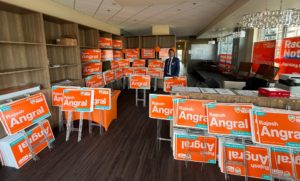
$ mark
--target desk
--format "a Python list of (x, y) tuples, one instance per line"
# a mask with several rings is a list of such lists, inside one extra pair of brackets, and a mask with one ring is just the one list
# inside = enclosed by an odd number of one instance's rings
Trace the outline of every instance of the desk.
[[(111, 110), (101, 110), (93, 109), (95, 110), (91, 113), (83, 113), (83, 119), (89, 120), (90, 119), (94, 122), (100, 124), (100, 117), (103, 116), (103, 120), (102, 125), (104, 127), (105, 131), (107, 131), (110, 125), (113, 120), (117, 119), (117, 101), (118, 97), (121, 92), (120, 90), (114, 90), (112, 93), (112, 100), (111, 98), (112, 103)], [(72, 116), (72, 120), (79, 120), (80, 118), (80, 113), (78, 112), (73, 112)], [(68, 114), (69, 113), (65, 112), (65, 119), (68, 120)], [(91, 116), (88, 115), (91, 114)]]

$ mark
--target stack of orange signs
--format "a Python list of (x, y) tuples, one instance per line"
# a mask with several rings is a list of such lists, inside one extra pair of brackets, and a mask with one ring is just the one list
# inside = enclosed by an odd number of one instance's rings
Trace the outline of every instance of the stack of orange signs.
[(113, 59), (115, 60), (119, 60), (123, 58), (123, 54), (121, 50), (113, 50)]
[(147, 68), (145, 67), (135, 67), (137, 68), (133, 68), (133, 74), (136, 75), (146, 75), (147, 73)]
[(176, 98), (186, 98), (185, 96), (181, 96), (165, 95), (153, 94), (149, 94), (149, 117), (154, 119), (173, 120), (173, 99)]
[(171, 92), (171, 90), (173, 86), (176, 87), (186, 87), (187, 85), (187, 79), (184, 75), (183, 77), (165, 77), (164, 80), (164, 92)]
[(82, 69), (84, 70), (82, 71), (84, 76), (94, 74), (98, 74), (102, 72), (102, 63), (100, 62), (93, 62), (95, 63), (90, 63), (84, 64)]
[(150, 75), (152, 79), (153, 78), (157, 78), (162, 79), (164, 75), (163, 69), (157, 68), (148, 68), (148, 75)]
[(138, 60), (134, 60), (132, 66), (133, 67), (145, 67), (146, 65), (146, 61), (143, 59), (136, 59)]
[(133, 75), (133, 68), (131, 67), (125, 67), (123, 68), (122, 69), (123, 73), (125, 77), (129, 77), (132, 73)]
[(99, 45), (99, 48), (112, 48), (112, 43), (113, 45), (112, 38), (104, 37), (100, 37), (98, 41)]
[(119, 65), (119, 68), (130, 67), (130, 60), (128, 59), (123, 59), (118, 61)]
[(255, 108), (253, 111), (252, 132), (253, 136), (253, 141), (257, 143), (262, 144), (277, 146), (286, 146), (296, 148), (300, 148), (300, 113), (295, 111), (281, 110), (272, 109), (268, 108)]
[(252, 104), (243, 104), (217, 103), (211, 103), (207, 105), (207, 113), (208, 129), (208, 133), (210, 134), (230, 136), (234, 136), (251, 137), (250, 116), (252, 108)]
[(271, 148), (271, 157), (272, 169), (272, 173), (276, 178), (280, 178), (288, 180), (291, 178), (295, 178), (293, 179), (298, 180), (300, 179), (300, 151), (286, 148)]
[(119, 62), (117, 60), (113, 60), (110, 62), (110, 66), (111, 70), (114, 70), (119, 68)]
[(92, 75), (85, 78), (85, 81), (86, 87), (96, 88), (101, 87), (105, 86), (104, 85), (103, 75), (101, 74), (95, 74), (97, 75)]
[(147, 48), (148, 49), (144, 48), (142, 50), (142, 58), (147, 59), (151, 59), (155, 58), (155, 49)]
[(115, 72), (112, 70), (108, 70), (103, 73), (104, 79), (105, 84), (108, 84), (114, 81), (115, 79)]
[(123, 47), (123, 41), (118, 39), (113, 39), (112, 41), (112, 45), (113, 49), (122, 49)]
[(104, 61), (109, 61), (113, 60), (113, 50), (101, 50), (101, 60)]
[(81, 53), (81, 62), (84, 63), (96, 62), (100, 62), (101, 60), (101, 50), (97, 49), (85, 49), (87, 50), (82, 50)]
[(149, 75), (131, 75), (129, 80), (130, 84), (130, 89), (150, 89), (151, 83), (150, 84), (151, 78)]
[[(30, 160), (31, 160), (32, 156), (27, 143), (22, 133), (19, 133), (12, 135), (4, 137), (5, 138), (0, 139), (0, 153), (2, 153), (2, 157), (4, 165), (9, 167), (13, 167), (18, 169), (20, 168)], [(34, 148), (34, 153), (37, 154), (45, 148), (47, 147), (47, 143), (45, 140), (44, 135), (40, 126), (36, 125), (26, 132), (28, 136), (29, 141), (31, 145), (39, 145)], [(53, 142), (55, 139), (51, 129), (51, 127), (48, 120), (44, 120), (43, 124), (42, 124), (50, 142)]]
[(148, 68), (158, 68), (163, 69), (164, 67), (164, 62), (161, 60), (149, 60), (148, 63)]
[(116, 69), (115, 72), (115, 80), (120, 80), (124, 75), (123, 70), (119, 68), (120, 69)]
[(62, 111), (71, 112), (92, 112), (94, 107), (94, 91), (90, 89), (86, 89), (82, 88), (80, 89), (64, 89), (63, 94), (63, 98)]
[(111, 89), (109, 88), (95, 88), (90, 90), (94, 90), (94, 109), (106, 110), (110, 110), (111, 108)]
[(132, 59), (130, 60), (139, 59), (139, 50), (137, 49), (126, 49), (125, 55), (126, 59)]
[(245, 145), (231, 142), (227, 140), (219, 139), (219, 167), (221, 168), (221, 172), (229, 174), (257, 178), (271, 180), (270, 162), (271, 164), (270, 159), (268, 154), (269, 148), (261, 146), (255, 145)]
[(51, 115), (45, 98), (43, 94), (42, 93), (38, 93), (36, 94), (26, 98), (21, 99), (8, 103), (0, 105), (0, 120), (4, 127), (7, 134), (11, 135), (16, 133), (27, 128), (36, 123), (45, 119)]
[(75, 89), (80, 87), (70, 86), (52, 86), (52, 106), (61, 106), (63, 102), (63, 93), (64, 89)]
[(217, 138), (212, 136), (206, 136), (195, 134), (190, 134), (188, 133), (184, 130), (174, 129), (173, 136), (173, 149), (174, 149), (173, 153), (174, 159), (181, 160), (191, 161), (196, 162), (212, 163), (216, 163), (217, 157), (217, 148), (218, 144), (217, 142)]
[(216, 102), (212, 100), (203, 100), (185, 99), (177, 98), (179, 99), (174, 99), (174, 110), (175, 108), (174, 114), (174, 118), (173, 125), (179, 127), (185, 127), (190, 128), (207, 130), (207, 110), (206, 105), (209, 103)]

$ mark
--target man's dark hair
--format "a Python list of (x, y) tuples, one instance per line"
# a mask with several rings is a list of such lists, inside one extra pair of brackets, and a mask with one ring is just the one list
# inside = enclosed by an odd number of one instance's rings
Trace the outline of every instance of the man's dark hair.
[(175, 50), (171, 48), (172, 49), (169, 49), (168, 53), (169, 52), (173, 51), (175, 54)]

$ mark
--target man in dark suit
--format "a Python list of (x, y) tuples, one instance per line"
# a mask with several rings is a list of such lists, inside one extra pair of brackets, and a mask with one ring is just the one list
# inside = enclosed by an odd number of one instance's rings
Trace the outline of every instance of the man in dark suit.
[(179, 76), (180, 68), (180, 62), (178, 58), (176, 56), (175, 58), (175, 53), (174, 49), (169, 49), (168, 55), (169, 53), (169, 58), (165, 60), (164, 75), (165, 76), (170, 77)]

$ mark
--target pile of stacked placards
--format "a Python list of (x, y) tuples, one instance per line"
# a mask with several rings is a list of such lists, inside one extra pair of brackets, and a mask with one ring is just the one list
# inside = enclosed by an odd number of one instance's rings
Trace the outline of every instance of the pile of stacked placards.
[[(226, 179), (229, 174), (270, 180), (274, 178), (285, 179), (300, 179), (300, 111), (283, 110), (270, 108), (258, 107), (248, 103), (243, 104), (235, 103), (218, 103), (213, 100), (202, 100), (188, 99), (185, 97), (179, 97), (175, 95), (164, 95), (150, 94), (150, 98), (149, 113), (151, 118), (172, 120), (173, 126), (173, 154), (175, 159), (189, 161), (211, 163), (215, 163), (218, 158), (218, 164), (222, 172), (226, 174)], [(162, 97), (170, 97), (172, 99), (167, 105)]]
[(0, 155), (3, 165), (16, 168), (20, 168), (26, 163), (33, 158), (33, 159), (37, 160), (36, 155), (41, 151), (48, 146), (49, 149), (53, 149), (51, 144), (55, 139), (51, 129), (50, 122), (45, 119), (51, 115), (46, 101), (44, 95), (41, 93), (37, 93), (37, 94), (21, 99), (0, 105), (0, 119), (3, 126), (5, 130), (8, 135), (0, 140)]

